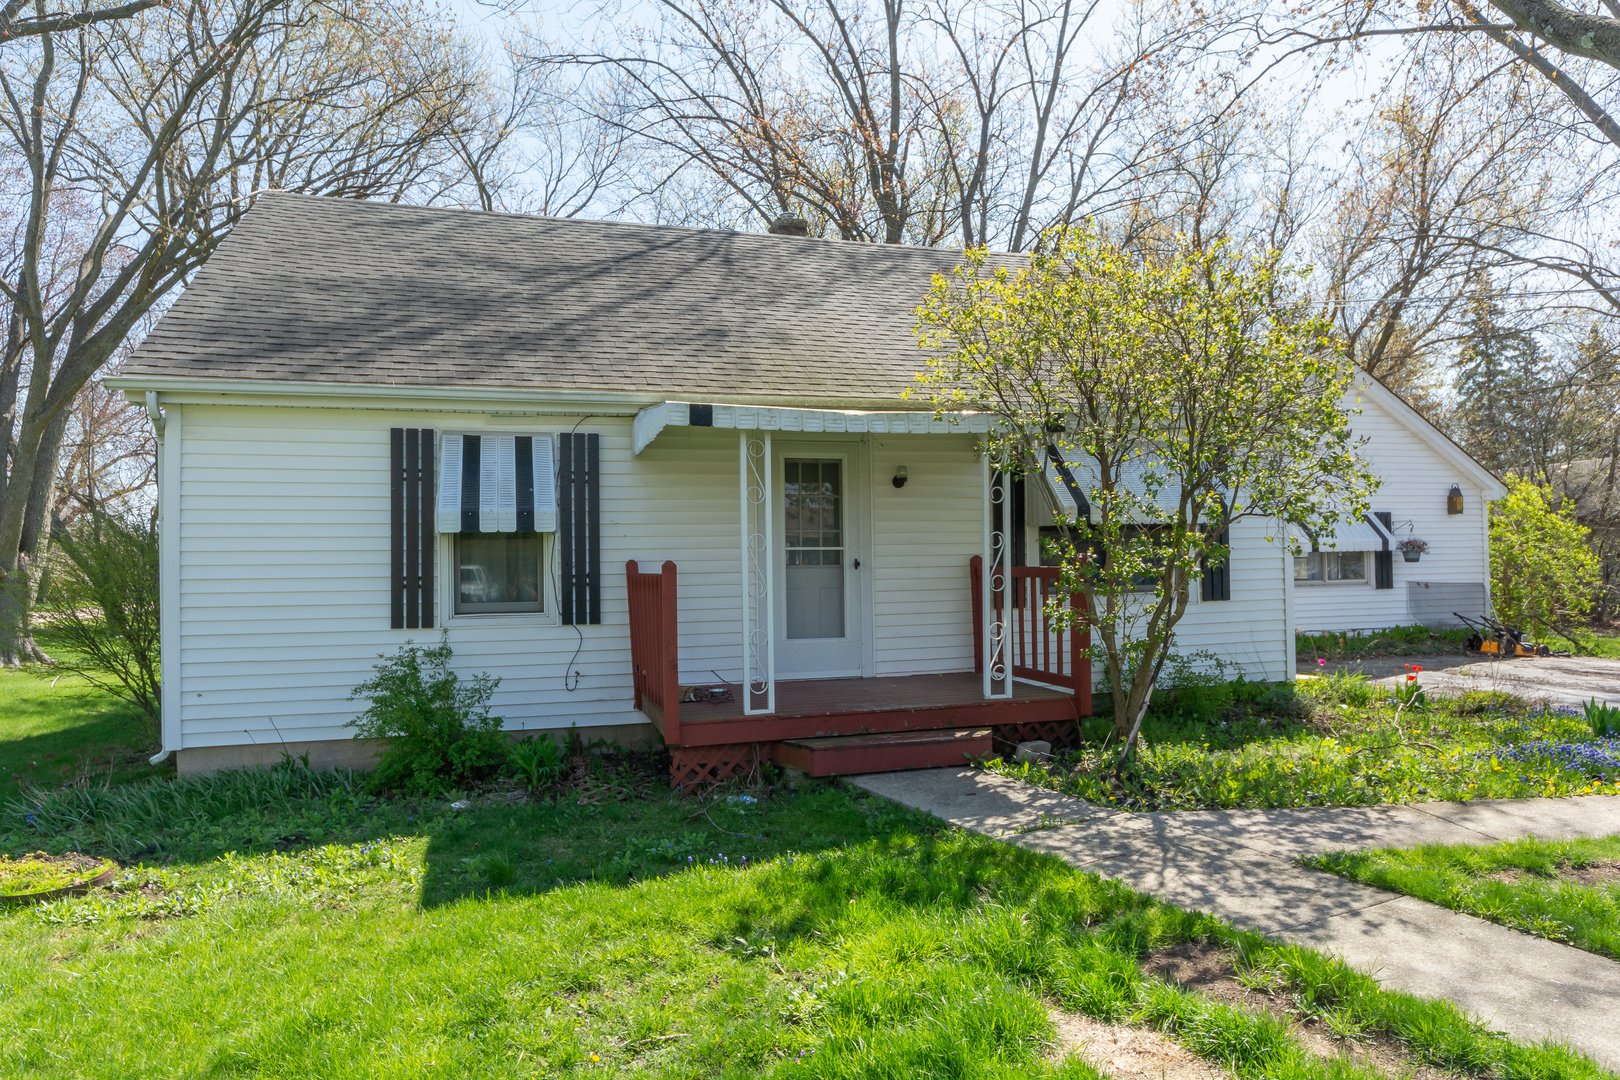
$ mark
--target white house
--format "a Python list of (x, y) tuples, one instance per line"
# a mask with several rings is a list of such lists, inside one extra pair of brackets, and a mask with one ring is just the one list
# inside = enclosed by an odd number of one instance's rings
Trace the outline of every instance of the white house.
[(1360, 374), (1345, 403), (1354, 433), (1363, 441), (1359, 451), (1382, 481), (1366, 518), (1315, 540), (1295, 527), (1289, 534), (1306, 554), (1293, 558), (1290, 625), (1303, 632), (1373, 630), (1416, 623), (1441, 628), (1460, 625), (1453, 613), (1475, 618), (1490, 611), (1489, 502), (1506, 496), (1505, 485), (1379, 381)]
[[(912, 314), (933, 275), (956, 265), (955, 252), (805, 238), (547, 219), (272, 194), (260, 199), (112, 383), (146, 404), (159, 423), (164, 744), (184, 773), (278, 759), (284, 750), (327, 764), (366, 759), (346, 725), (362, 707), (349, 696), (382, 654), (447, 633), (458, 671), (499, 676), (494, 708), (511, 730), (581, 729), (587, 737), (668, 743), (681, 783), (727, 775), (765, 756), (818, 773), (957, 763), (999, 738), (1066, 737), (1091, 705), (1085, 643), (1047, 631), (1038, 613), (1056, 572), (1034, 566), (1039, 527), (1060, 493), (997, 478), (977, 448), (985, 416), (934, 417), (901, 399), (920, 366)], [(1205, 588), (1179, 631), (1182, 650), (1211, 649), (1256, 679), (1289, 679), (1302, 586), (1276, 527), (1248, 520), (1234, 526), (1232, 563)], [(979, 569), (1008, 570), (1020, 600), (1001, 605)], [(1412, 441), (1410, 418), (1392, 415), (1386, 426)], [(1471, 477), (1476, 513), (1487, 487)]]

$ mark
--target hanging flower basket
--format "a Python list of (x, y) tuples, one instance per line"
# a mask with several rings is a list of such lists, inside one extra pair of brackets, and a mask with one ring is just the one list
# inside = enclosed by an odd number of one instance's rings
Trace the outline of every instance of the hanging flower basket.
[(1402, 553), (1404, 560), (1409, 563), (1415, 563), (1419, 561), (1422, 555), (1430, 549), (1426, 541), (1418, 538), (1409, 537), (1399, 542), (1397, 546)]
[(110, 860), (75, 853), (55, 856), (38, 853), (16, 859), (0, 856), (0, 906), (31, 904), (84, 893), (92, 888), (110, 883), (118, 872), (118, 864)]

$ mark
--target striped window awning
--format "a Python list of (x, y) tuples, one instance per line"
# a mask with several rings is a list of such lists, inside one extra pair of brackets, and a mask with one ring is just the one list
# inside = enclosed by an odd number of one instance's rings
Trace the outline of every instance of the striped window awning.
[[(1042, 471), (1060, 514), (1068, 518), (1084, 517), (1095, 525), (1102, 521), (1097, 492), (1101, 485), (1095, 460), (1076, 454), (1067, 459), (1059, 447), (1048, 445)], [(1180, 490), (1171, 484), (1160, 484), (1155, 498), (1149, 499), (1145, 475), (1151, 470), (1151, 462), (1143, 459), (1126, 463), (1119, 484), (1138, 498), (1156, 506), (1159, 512), (1155, 513), (1146, 506), (1136, 508), (1129, 520), (1142, 524), (1173, 520), (1179, 510)]]
[(1305, 530), (1296, 524), (1290, 522), (1287, 527), (1287, 538), (1298, 545), (1301, 551), (1391, 551), (1392, 535), (1372, 515), (1364, 515), (1354, 520), (1340, 522), (1334, 529), (1334, 534), (1330, 537), (1324, 533), (1313, 540)]
[(443, 439), (439, 460), (439, 487), (436, 520), (437, 532), (554, 532), (557, 528), (556, 482), (552, 436), (548, 435), (478, 434), (446, 434)]

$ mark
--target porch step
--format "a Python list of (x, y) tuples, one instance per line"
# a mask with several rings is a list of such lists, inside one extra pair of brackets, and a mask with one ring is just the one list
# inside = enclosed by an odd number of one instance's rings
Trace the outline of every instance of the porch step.
[(992, 752), (992, 730), (987, 728), (912, 731), (786, 740), (773, 744), (772, 759), (776, 764), (817, 777), (964, 765), (972, 757), (988, 757)]

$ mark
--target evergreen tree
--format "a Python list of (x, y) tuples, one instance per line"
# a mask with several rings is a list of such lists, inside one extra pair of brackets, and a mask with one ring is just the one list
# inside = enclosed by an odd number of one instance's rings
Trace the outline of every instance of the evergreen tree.
[(1553, 389), (1548, 363), (1532, 334), (1508, 322), (1499, 294), (1487, 276), (1471, 281), (1467, 317), (1456, 364), (1456, 426), (1461, 444), (1479, 461), (1499, 474), (1528, 470), (1544, 473), (1546, 464), (1555, 456), (1558, 427), (1556, 410), (1548, 410), (1544, 400)]

